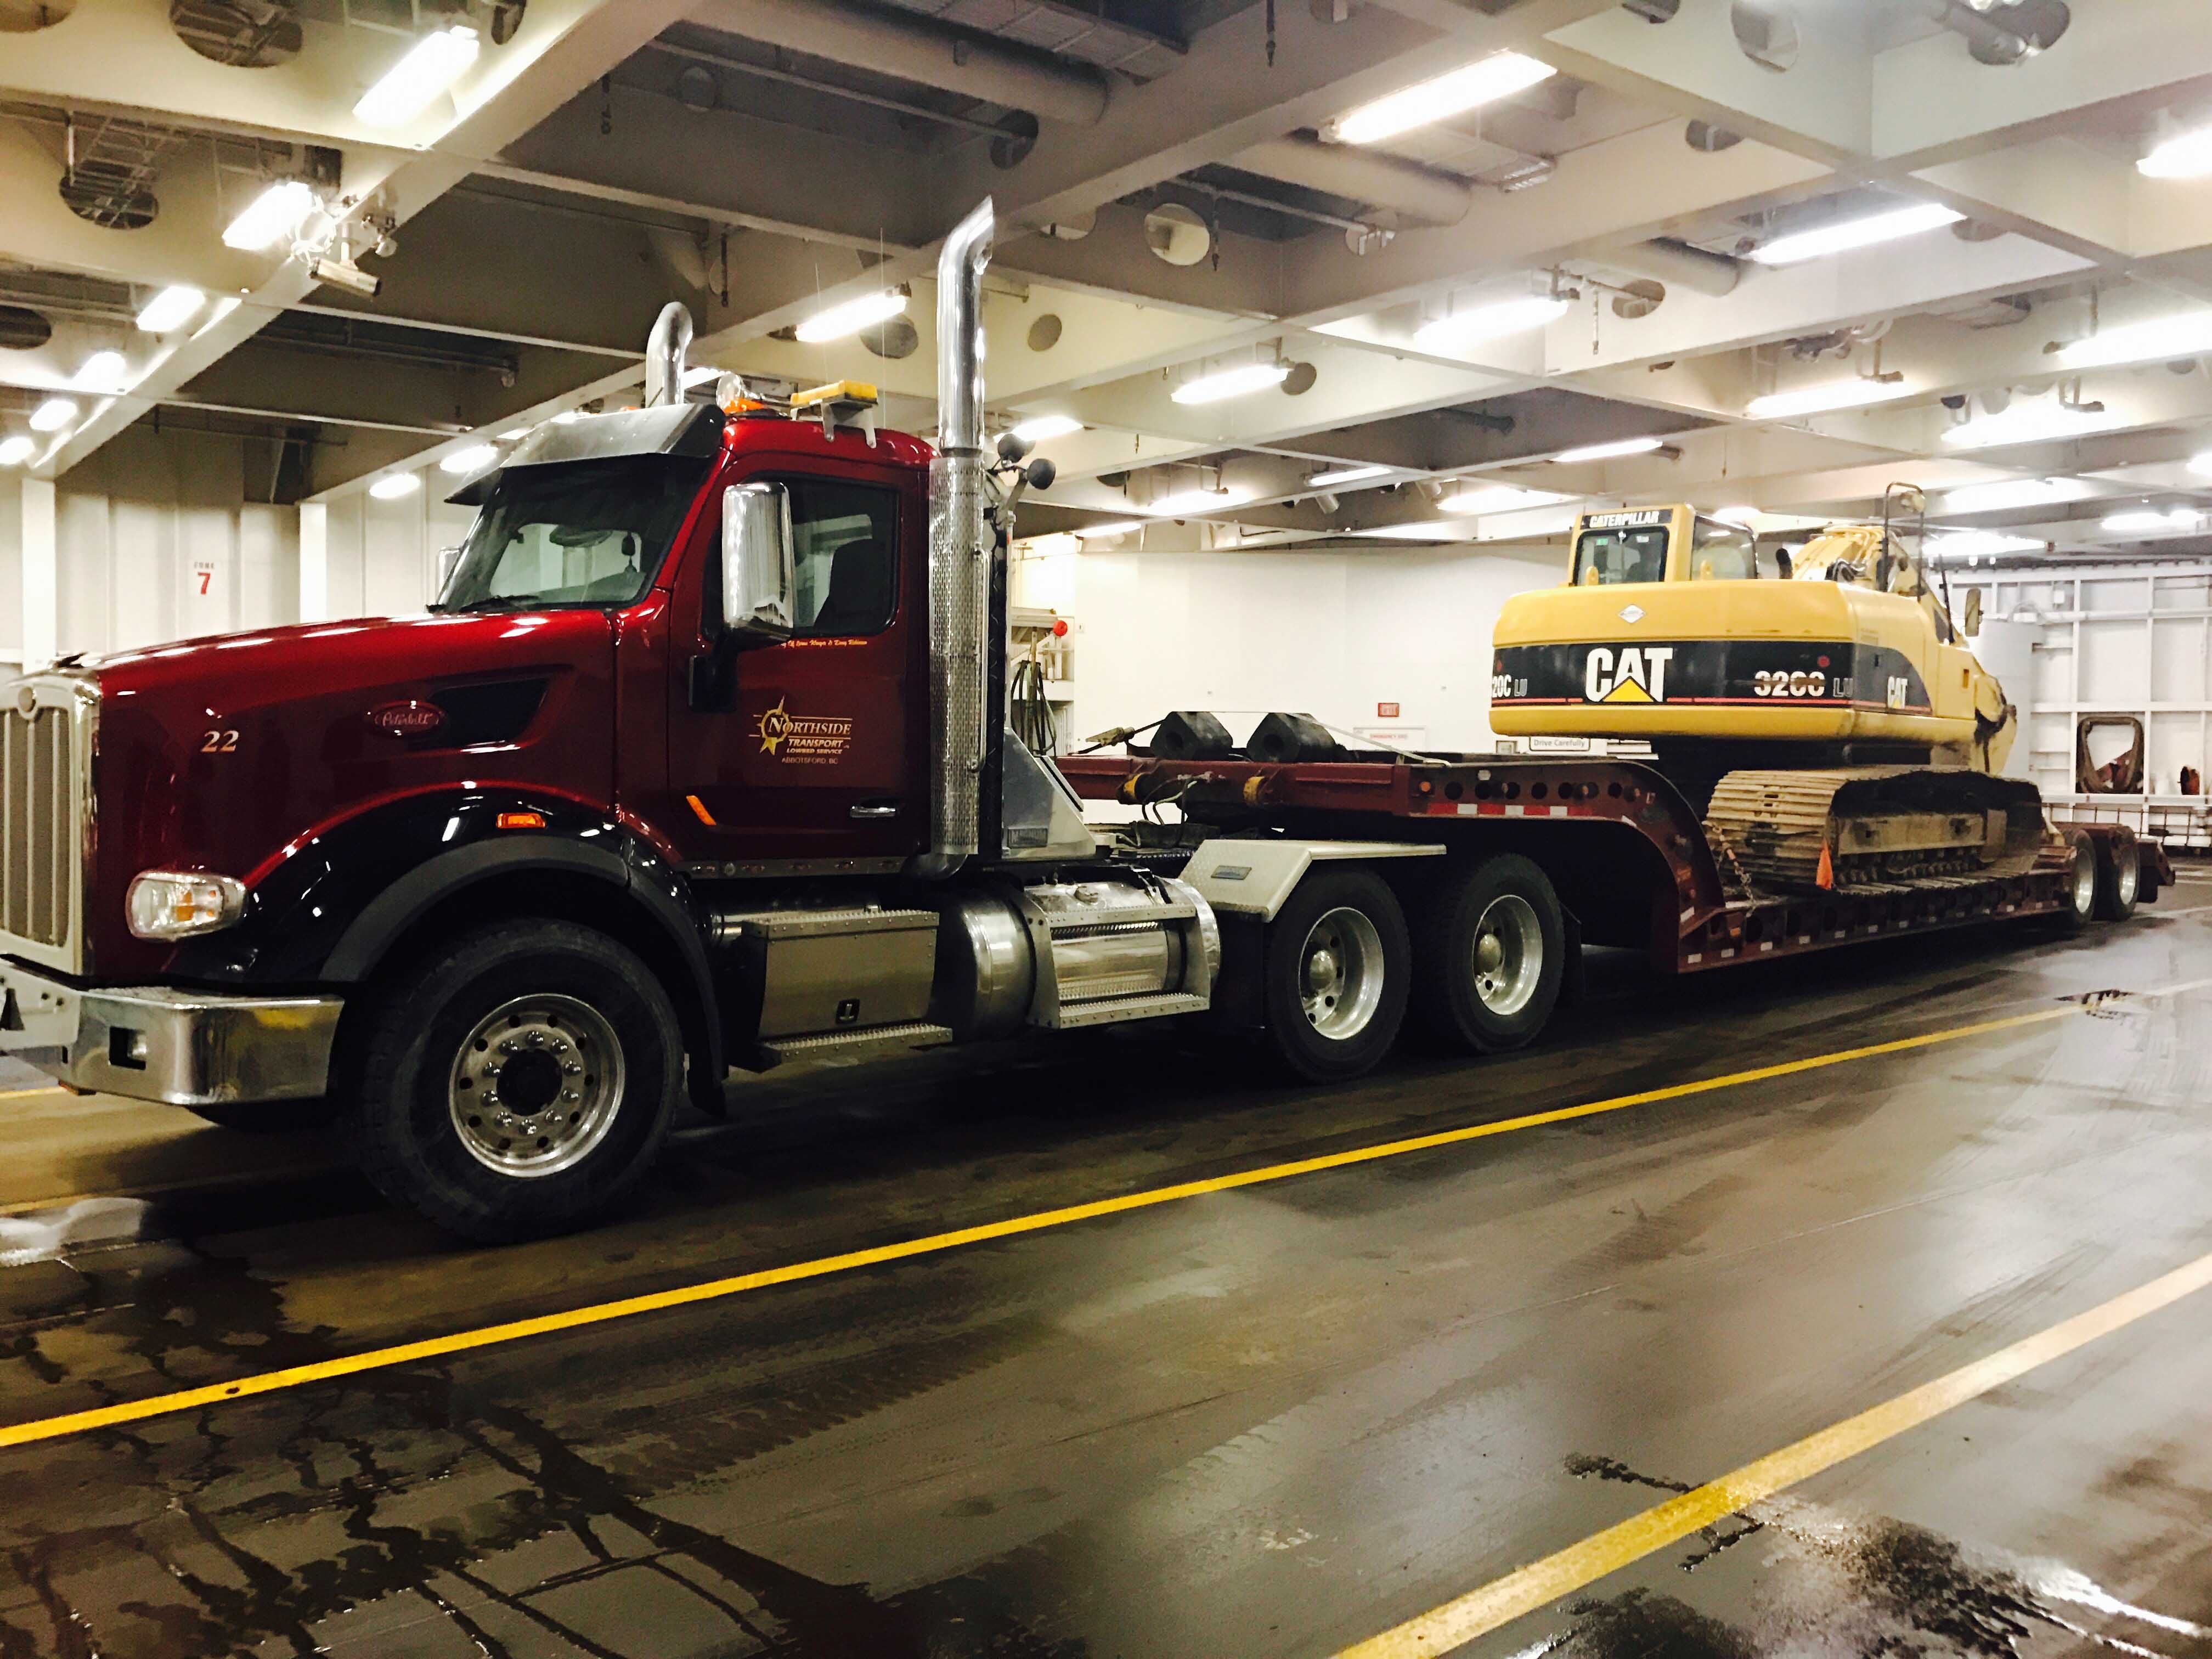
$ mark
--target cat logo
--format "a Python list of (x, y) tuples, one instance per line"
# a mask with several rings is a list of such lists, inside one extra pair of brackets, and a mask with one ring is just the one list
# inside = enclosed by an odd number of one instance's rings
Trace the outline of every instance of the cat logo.
[(1622, 647), (1618, 653), (1607, 647), (1593, 647), (1585, 663), (1585, 699), (1588, 702), (1656, 704), (1666, 701), (1666, 672), (1674, 653), (1673, 647)]

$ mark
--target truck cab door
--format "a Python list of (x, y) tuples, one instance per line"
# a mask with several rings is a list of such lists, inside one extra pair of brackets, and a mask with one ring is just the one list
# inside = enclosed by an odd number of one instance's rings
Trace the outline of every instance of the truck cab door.
[(675, 599), (670, 721), (670, 786), (683, 805), (666, 815), (688, 863), (764, 866), (736, 873), (798, 872), (820, 866), (893, 868), (921, 846), (926, 805), (922, 712), (915, 695), (922, 641), (921, 501), (909, 481), (866, 467), (841, 467), (836, 475), (779, 471), (771, 464), (717, 483), (715, 517), (722, 486), (736, 482), (774, 483), (788, 493), (795, 580), (793, 637), (786, 642), (732, 650), (719, 697), (696, 695), (689, 660), (714, 652), (720, 580), (719, 525), (701, 541), (706, 557), (692, 560)]

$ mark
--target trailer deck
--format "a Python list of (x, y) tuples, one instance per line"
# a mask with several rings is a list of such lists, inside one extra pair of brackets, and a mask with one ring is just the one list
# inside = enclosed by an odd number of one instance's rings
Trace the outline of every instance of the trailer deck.
[[(1150, 808), (1173, 804), (1188, 817), (1226, 830), (1269, 828), (1371, 839), (1460, 839), (1472, 834), (1527, 854), (1546, 867), (1589, 942), (1642, 946), (1662, 971), (1683, 974), (1885, 937), (2066, 912), (2070, 867), (2065, 846), (2049, 842), (2031, 871), (2008, 878), (1957, 876), (1798, 896), (1761, 891), (1740, 872), (1675, 786), (1656, 769), (1637, 762), (1484, 755), (1437, 761), (1358, 760), (1292, 763), (1092, 756), (1062, 757), (1059, 766), (1081, 797)], [(2160, 848), (2142, 842), (2144, 900), (2174, 878)], [(2117, 832), (2114, 825), (2078, 826), (2100, 842)]]

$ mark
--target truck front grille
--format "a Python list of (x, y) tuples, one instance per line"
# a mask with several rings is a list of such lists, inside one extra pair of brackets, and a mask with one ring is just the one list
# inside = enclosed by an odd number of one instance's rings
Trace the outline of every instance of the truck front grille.
[(82, 895), (88, 821), (85, 781), (90, 758), (93, 704), (82, 683), (62, 677), (43, 677), (13, 686), (0, 713), (0, 951), (70, 972), (82, 969)]

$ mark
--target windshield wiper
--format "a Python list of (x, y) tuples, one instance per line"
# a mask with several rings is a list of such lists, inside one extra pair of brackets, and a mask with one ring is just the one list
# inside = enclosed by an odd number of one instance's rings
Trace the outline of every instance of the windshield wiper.
[(464, 604), (444, 608), (448, 614), (471, 613), (482, 611), (520, 610), (532, 608), (542, 603), (533, 596), (495, 596), (488, 595)]

